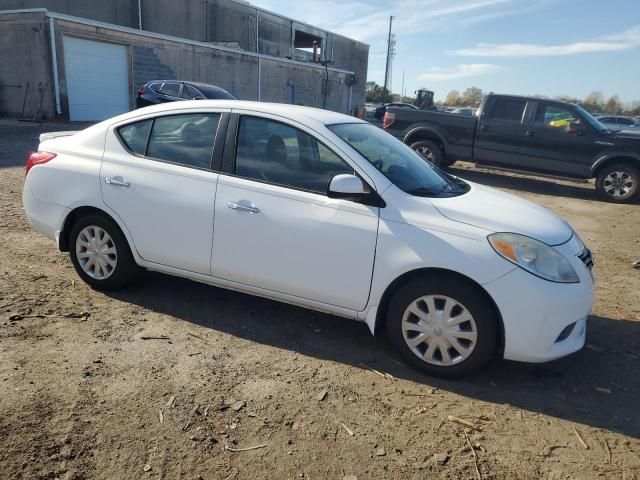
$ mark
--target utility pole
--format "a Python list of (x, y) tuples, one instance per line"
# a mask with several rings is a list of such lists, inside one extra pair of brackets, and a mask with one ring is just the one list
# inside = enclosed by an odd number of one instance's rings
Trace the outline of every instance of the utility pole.
[(403, 69), (402, 81), (401, 96), (401, 102), (404, 102), (405, 93), (404, 89), (405, 81), (405, 70)]
[(386, 93), (387, 91), (389, 80), (389, 71), (391, 59), (392, 51), (392, 23), (394, 16), (390, 16), (389, 21), (388, 44), (385, 72), (384, 89)]

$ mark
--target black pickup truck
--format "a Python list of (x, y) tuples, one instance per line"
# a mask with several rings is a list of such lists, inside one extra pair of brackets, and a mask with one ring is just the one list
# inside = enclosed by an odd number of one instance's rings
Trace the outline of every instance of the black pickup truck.
[(640, 134), (629, 132), (611, 132), (579, 105), (537, 98), (492, 94), (485, 96), (476, 117), (432, 111), (389, 108), (384, 118), (383, 128), (404, 142), (428, 160), (439, 166), (448, 166), (459, 160), (505, 169), (584, 179), (596, 178), (596, 192), (603, 199), (619, 203), (628, 202), (640, 196)]

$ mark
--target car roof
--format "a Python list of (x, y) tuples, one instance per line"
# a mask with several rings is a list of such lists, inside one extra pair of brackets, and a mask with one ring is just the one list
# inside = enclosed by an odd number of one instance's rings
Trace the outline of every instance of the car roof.
[(265, 113), (280, 116), (303, 123), (313, 121), (326, 125), (344, 123), (369, 123), (355, 117), (323, 109), (288, 104), (238, 100), (210, 100), (199, 100), (163, 103), (135, 110), (117, 117), (117, 121), (123, 121), (129, 119), (133, 119), (143, 113), (179, 112), (183, 110), (210, 108), (218, 108), (240, 110), (246, 110), (258, 113)]

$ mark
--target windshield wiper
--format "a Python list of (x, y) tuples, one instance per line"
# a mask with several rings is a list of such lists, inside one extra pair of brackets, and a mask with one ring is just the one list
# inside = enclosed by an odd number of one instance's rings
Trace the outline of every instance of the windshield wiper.
[(431, 189), (426, 187), (419, 187), (405, 191), (411, 195), (424, 196), (436, 196), (444, 192), (450, 186), (447, 182), (440, 190), (435, 189)]

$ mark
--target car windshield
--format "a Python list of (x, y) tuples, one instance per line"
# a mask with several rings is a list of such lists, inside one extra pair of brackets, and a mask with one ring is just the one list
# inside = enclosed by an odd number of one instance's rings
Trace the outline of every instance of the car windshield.
[(607, 132), (608, 130), (601, 122), (601, 121), (597, 119), (590, 113), (579, 105), (574, 105), (578, 111), (589, 125), (590, 125), (595, 129), (600, 132)]
[(410, 148), (392, 136), (374, 125), (361, 123), (328, 125), (328, 128), (357, 151), (395, 185), (407, 193), (418, 196), (456, 195), (468, 191), (468, 185), (463, 181), (438, 170)]

